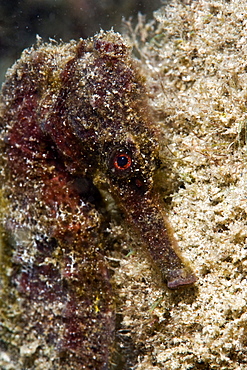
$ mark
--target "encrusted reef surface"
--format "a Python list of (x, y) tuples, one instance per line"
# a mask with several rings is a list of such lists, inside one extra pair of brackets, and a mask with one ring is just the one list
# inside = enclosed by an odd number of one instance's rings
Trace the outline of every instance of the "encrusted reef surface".
[[(90, 286), (85, 277), (71, 274), (74, 270), (74, 253), (66, 243), (71, 234), (57, 235), (47, 243), (39, 238), (36, 242), (40, 252), (45, 253), (46, 261), (41, 263), (44, 267), (49, 262), (55, 268), (54, 256), (58, 258), (58, 268), (63, 268), (62, 280), (71, 286), (73, 282), (77, 290), (74, 303), (78, 306), (78, 297), (87, 297), (93, 316), (88, 319), (93, 333), (99, 333), (101, 339), (108, 338), (107, 348), (101, 346), (102, 352), (87, 368), (116, 368), (143, 370), (199, 370), (245, 370), (247, 365), (247, 326), (246, 319), (247, 281), (246, 209), (247, 193), (246, 181), (247, 137), (247, 10), (245, 1), (200, 1), (173, 1), (155, 13), (155, 21), (147, 24), (141, 22), (134, 30), (130, 28), (129, 37), (134, 52), (140, 58), (149, 92), (149, 101), (156, 113), (157, 128), (164, 134), (163, 147), (161, 142), (159, 170), (155, 178), (155, 192), (163, 194), (182, 254), (189, 260), (198, 280), (194, 286), (171, 291), (161, 282), (157, 267), (137, 247), (137, 253), (128, 253), (139, 241), (122, 223), (122, 214), (115, 205), (113, 198), (119, 203), (118, 181), (109, 177), (106, 188), (102, 183), (101, 169), (93, 173), (95, 192), (88, 194), (89, 179), (82, 184), (80, 176), (78, 181), (62, 183), (67, 190), (73, 183), (73, 191), (84, 190), (84, 196), (91, 197), (90, 207), (83, 207), (80, 219), (85, 221), (86, 235), (83, 242), (91, 242), (90, 253), (83, 252), (91, 276), (95, 267), (98, 272), (95, 281), (100, 281), (100, 290), (94, 285), (91, 297), (84, 290)], [(22, 343), (20, 350), (22, 364), (16, 365), (17, 349), (24, 330), (28, 331), (33, 324), (25, 321), (25, 314), (19, 322), (16, 317), (21, 299), (28, 295), (28, 289), (35, 293), (37, 280), (25, 279), (25, 274), (18, 269), (30, 258), (20, 246), (20, 240), (26, 240), (26, 249), (30, 250), (30, 235), (9, 222), (7, 230), (18, 231), (14, 240), (7, 240), (20, 252), (15, 256), (16, 272), (9, 268), (2, 273), (6, 278), (3, 284), (9, 284), (9, 277), (21, 283), (20, 297), (16, 300), (16, 292), (8, 292), (7, 304), (12, 297), (11, 310), (2, 302), (4, 335), (1, 339), (0, 368), (5, 369), (52, 369), (52, 360), (57, 366), (59, 360), (52, 358), (54, 338), (62, 338), (59, 345), (61, 359), (67, 364), (66, 353), (78, 353), (75, 348), (81, 340), (70, 335), (71, 345), (64, 343), (64, 325), (55, 326), (53, 334), (48, 324), (43, 325), (34, 317), (40, 337), (29, 335), (29, 343)], [(114, 349), (109, 366), (104, 358), (112, 347), (114, 329), (110, 326), (104, 335), (101, 328), (91, 324), (99, 312), (110, 325), (116, 312), (116, 340), (120, 345)], [(114, 176), (121, 166), (127, 169), (132, 162), (131, 145), (120, 151), (120, 157), (108, 156), (110, 165), (117, 165)], [(71, 289), (66, 299), (62, 286), (61, 303), (56, 314), (69, 320), (73, 313)], [(146, 191), (133, 170), (134, 188), (138, 188), (137, 203), (141, 205), (143, 195)], [(49, 295), (49, 307), (43, 307), (44, 297), (33, 298), (38, 311), (45, 310), (52, 312), (52, 300)], [(156, 144), (151, 129), (149, 149), (143, 143), (146, 159), (149, 151), (156, 153)], [(78, 213), (69, 231), (79, 239)], [(50, 284), (51, 290), (56, 287), (49, 270), (40, 271)], [(67, 153), (66, 167), (71, 172), (75, 161), (69, 161), (69, 148), (60, 147)], [(120, 189), (128, 204), (133, 204), (129, 197), (126, 182)], [(107, 198), (103, 206), (98, 199), (97, 188)], [(67, 254), (59, 253), (54, 240), (58, 240)], [(10, 255), (2, 255), (3, 262), (8, 266)], [(47, 126), (52, 138), (52, 125), (55, 115)], [(42, 219), (32, 228), (42, 230)], [(141, 167), (147, 175), (147, 162), (143, 161)], [(136, 144), (138, 128), (131, 138)], [(89, 102), (100, 110), (100, 102)], [(48, 201), (53, 197), (48, 186)], [(63, 311), (69, 298), (69, 310)], [(54, 77), (54, 91), (59, 90)], [(79, 285), (78, 278), (84, 282), (83, 289)], [(5, 348), (9, 338), (12, 348)], [(112, 195), (108, 194), (109, 183), (112, 187)], [(54, 184), (62, 180), (53, 176)], [(80, 252), (76, 241), (76, 258)], [(141, 109), (137, 113), (145, 116), (146, 112)], [(153, 173), (155, 159), (151, 154)], [(66, 198), (59, 199), (60, 204), (66, 203)], [(148, 127), (141, 136), (148, 136)], [(8, 207), (3, 199), (2, 209)], [(47, 345), (43, 345), (44, 331)], [(79, 130), (75, 119), (74, 126)], [(72, 199), (77, 200), (74, 192)], [(55, 318), (48, 314), (51, 321)]]
[[(137, 368), (154, 370), (223, 369), (247, 369), (247, 217), (246, 213), (247, 191), (246, 161), (247, 157), (247, 15), (246, 1), (200, 1), (173, 1), (155, 13), (157, 24), (148, 26), (153, 28), (152, 35), (147, 26), (140, 26), (141, 32), (133, 38), (133, 44), (138, 46), (138, 53), (146, 64), (153, 94), (152, 102), (159, 116), (159, 121), (169, 141), (167, 147), (170, 151), (169, 159), (173, 161), (178, 177), (178, 191), (173, 194), (169, 218), (175, 228), (182, 252), (191, 260), (198, 277), (198, 291), (192, 300), (185, 299), (179, 292), (172, 296), (166, 294), (163, 300), (137, 329), (140, 340), (146, 350)], [(155, 298), (155, 293), (149, 293), (144, 304), (150, 308)], [(142, 316), (143, 298), (141, 294), (137, 298), (140, 308), (137, 316)], [(148, 42), (140, 47), (141, 40), (148, 34)], [(158, 298), (163, 293), (155, 291)], [(130, 268), (129, 275), (134, 276)]]

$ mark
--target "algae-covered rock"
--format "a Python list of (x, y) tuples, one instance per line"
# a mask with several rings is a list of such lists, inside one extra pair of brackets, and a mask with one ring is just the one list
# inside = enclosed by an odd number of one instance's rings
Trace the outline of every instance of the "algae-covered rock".
[[(151, 338), (147, 334), (148, 330), (144, 323), (138, 334), (149, 354), (145, 354), (136, 369), (177, 369), (181, 370), (196, 369), (246, 369), (247, 357), (246, 341), (247, 329), (247, 283), (246, 279), (247, 267), (247, 231), (246, 206), (247, 198), (246, 149), (246, 141), (247, 55), (247, 9), (245, 1), (173, 1), (155, 13), (157, 23), (149, 33), (145, 33), (147, 26), (140, 27), (141, 32), (132, 36), (133, 44), (137, 45), (149, 78), (149, 84), (152, 90), (151, 100), (159, 118), (159, 123), (169, 140), (165, 153), (170, 152), (169, 160), (172, 161), (177, 174), (178, 191), (174, 192), (171, 205), (170, 217), (184, 254), (191, 260), (198, 277), (198, 291), (191, 301), (179, 294), (167, 297), (153, 311), (157, 321)], [(146, 42), (142, 38), (145, 34)]]

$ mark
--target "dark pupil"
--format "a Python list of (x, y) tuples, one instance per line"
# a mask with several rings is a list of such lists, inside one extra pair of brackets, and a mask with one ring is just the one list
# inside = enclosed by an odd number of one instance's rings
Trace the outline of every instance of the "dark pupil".
[(120, 155), (117, 159), (117, 163), (119, 167), (125, 167), (127, 165), (128, 161), (128, 157), (124, 156), (125, 155)]

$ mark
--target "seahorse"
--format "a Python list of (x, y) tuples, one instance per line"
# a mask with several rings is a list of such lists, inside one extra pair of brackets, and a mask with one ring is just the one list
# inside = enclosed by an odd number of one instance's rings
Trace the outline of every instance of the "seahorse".
[[(105, 212), (101, 194), (102, 187), (106, 187), (125, 216), (127, 223), (142, 243), (144, 252), (159, 272), (170, 290), (196, 282), (194, 273), (181, 257), (159, 195), (154, 188), (154, 176), (159, 164), (159, 135), (149, 107), (144, 78), (137, 64), (131, 56), (130, 47), (118, 33), (102, 31), (92, 38), (60, 44), (39, 42), (36, 46), (24, 51), (21, 57), (7, 73), (1, 96), (0, 130), (2, 215), (1, 222), (4, 238), (1, 273), (2, 285), (2, 303), (12, 319), (3, 320), (1, 336), (13, 361), (22, 369), (39, 369), (41, 357), (43, 369), (47, 368), (45, 358), (52, 364), (52, 369), (109, 369), (115, 330), (115, 299), (108, 266), (104, 253), (105, 248), (103, 234)], [(21, 350), (17, 348), (16, 343), (22, 343)]]

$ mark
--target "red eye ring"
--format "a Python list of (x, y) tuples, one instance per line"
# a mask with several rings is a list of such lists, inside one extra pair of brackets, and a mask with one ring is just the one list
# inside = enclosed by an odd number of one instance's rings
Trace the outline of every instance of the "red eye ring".
[(131, 156), (126, 153), (118, 153), (115, 157), (113, 162), (114, 166), (117, 170), (125, 170), (129, 168), (131, 166), (132, 162)]

